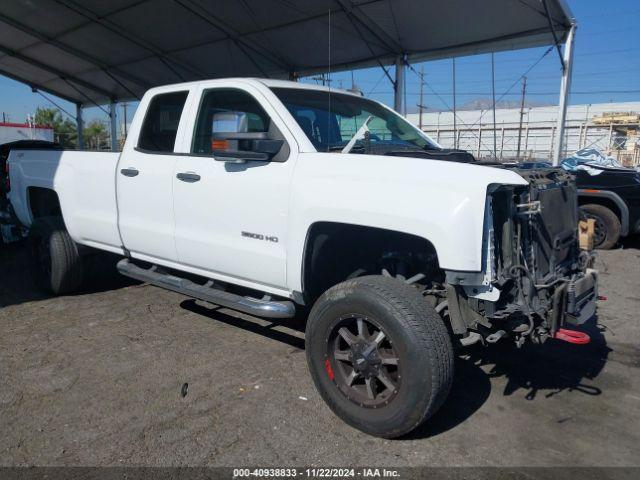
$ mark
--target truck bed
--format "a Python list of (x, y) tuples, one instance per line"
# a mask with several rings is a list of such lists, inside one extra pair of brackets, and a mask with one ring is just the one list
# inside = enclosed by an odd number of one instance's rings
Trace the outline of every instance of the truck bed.
[(114, 152), (101, 152), (50, 150), (12, 150), (8, 159), (11, 189), (8, 195), (18, 218), (25, 226), (29, 226), (34, 219), (29, 205), (36, 197), (40, 189), (52, 189), (56, 193), (67, 229), (74, 240), (78, 243), (121, 253), (117, 222), (115, 174), (120, 153)]

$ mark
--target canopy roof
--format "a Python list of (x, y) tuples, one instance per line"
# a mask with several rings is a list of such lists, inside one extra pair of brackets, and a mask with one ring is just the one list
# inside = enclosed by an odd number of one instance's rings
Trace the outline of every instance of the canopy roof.
[(393, 63), (398, 56), (405, 55), (409, 62), (554, 44), (554, 35), (560, 44), (564, 41), (573, 19), (563, 0), (546, 0), (549, 16), (545, 13), (544, 0), (181, 0), (15, 0), (0, 2), (0, 73), (76, 103), (88, 104), (139, 98), (149, 87), (191, 80), (235, 76), (289, 78), (315, 73)]

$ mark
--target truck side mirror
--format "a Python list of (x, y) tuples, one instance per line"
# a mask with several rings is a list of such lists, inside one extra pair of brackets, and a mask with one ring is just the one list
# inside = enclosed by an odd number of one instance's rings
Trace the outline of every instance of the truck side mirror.
[[(214, 133), (212, 137), (214, 160), (235, 163), (244, 163), (247, 161), (259, 161), (268, 162), (278, 153), (284, 144), (284, 140), (274, 139), (270, 139), (267, 132), (223, 132), (218, 133)], [(238, 146), (235, 148), (230, 148), (232, 143)], [(224, 148), (215, 148), (217, 144)]]

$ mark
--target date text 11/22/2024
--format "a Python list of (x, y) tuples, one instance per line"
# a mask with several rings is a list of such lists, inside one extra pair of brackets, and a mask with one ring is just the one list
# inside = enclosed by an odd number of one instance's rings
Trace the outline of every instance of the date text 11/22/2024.
[(354, 478), (358, 477), (367, 478), (398, 478), (400, 475), (397, 469), (377, 468), (254, 468), (233, 469), (233, 478), (251, 478), (249, 477), (266, 478), (300, 477), (307, 478)]

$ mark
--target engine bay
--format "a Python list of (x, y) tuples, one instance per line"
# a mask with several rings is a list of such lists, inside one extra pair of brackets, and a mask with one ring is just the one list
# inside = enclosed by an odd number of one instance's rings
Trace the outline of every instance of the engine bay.
[(540, 343), (556, 335), (565, 318), (574, 319), (575, 324), (581, 323), (586, 313), (580, 310), (587, 303), (585, 299), (595, 300), (595, 271), (591, 269), (594, 257), (589, 252), (580, 250), (578, 243), (578, 208), (576, 187), (572, 176), (560, 169), (545, 169), (516, 171), (528, 182), (528, 186), (501, 186), (491, 192), (489, 203), (491, 223), (486, 234), (490, 254), (488, 259), (491, 284), (501, 293), (495, 302), (469, 295), (469, 289), (462, 287), (463, 282), (460, 278), (449, 287), (448, 296), (450, 317), (460, 332), (464, 328), (480, 332), (484, 341), (492, 342), (511, 335), (519, 346), (528, 338)]

